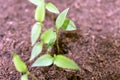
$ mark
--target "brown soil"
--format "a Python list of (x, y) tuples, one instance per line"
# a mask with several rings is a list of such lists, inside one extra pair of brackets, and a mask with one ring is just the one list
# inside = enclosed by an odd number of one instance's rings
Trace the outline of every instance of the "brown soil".
[[(77, 31), (67, 32), (62, 32), (60, 38), (61, 48), (63, 53), (67, 53), (63, 55), (65, 55), (72, 59), (81, 67), (81, 71), (66, 70), (53, 66), (38, 68), (32, 68), (30, 67), (32, 63), (28, 62), (31, 51), (30, 34), (31, 28), (35, 21), (33, 17), (34, 13), (35, 6), (30, 3), (26, 0), (0, 0), (0, 80), (20, 80), (20, 73), (16, 71), (12, 61), (11, 53), (14, 52), (18, 53), (24, 61), (28, 64), (29, 68), (29, 70), (37, 76), (41, 80), (120, 80), (120, 0), (66, 0), (49, 0), (56, 4), (56, 5), (60, 10), (61, 11), (69, 6), (70, 10), (67, 16), (70, 18), (75, 22), (77, 27)], [(50, 13), (45, 14), (47, 15), (45, 23), (45, 27), (48, 28), (52, 23), (50, 22), (51, 16), (50, 18)], [(30, 76), (29, 80), (32, 80)]]

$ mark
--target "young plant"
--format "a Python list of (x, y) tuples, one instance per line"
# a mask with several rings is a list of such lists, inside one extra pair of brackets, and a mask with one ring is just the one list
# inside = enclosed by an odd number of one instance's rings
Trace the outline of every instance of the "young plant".
[(37, 76), (36, 78), (31, 72), (30, 73), (26, 65), (16, 53), (13, 53), (12, 55), (14, 64), (17, 71), (21, 73), (22, 73), (21, 80), (28, 80), (28, 75), (30, 75), (34, 80), (38, 80)]
[[(39, 67), (48, 66), (52, 65), (52, 64), (57, 66), (58, 67), (67, 69), (71, 69), (78, 70), (79, 68), (79, 67), (75, 62), (68, 58), (63, 55), (60, 55), (59, 50), (59, 44), (58, 46), (59, 40), (58, 42), (59, 38), (59, 33), (61, 29), (68, 31), (76, 30), (76, 27), (73, 21), (67, 18), (66, 16), (68, 12), (69, 8), (68, 8), (64, 10), (60, 13), (56, 6), (53, 3), (49, 2), (47, 3), (43, 0), (28, 0), (35, 5), (36, 5), (35, 16), (34, 16), (36, 21), (37, 22), (33, 25), (31, 33), (31, 42), (33, 47), (32, 50), (30, 58), (30, 61), (34, 60), (42, 51), (43, 46), (46, 45), (47, 45), (47, 47), (46, 54), (43, 55), (38, 58), (32, 65), (32, 67)], [(27, 80), (27, 75), (29, 75), (35, 79), (36, 80), (38, 80), (34, 75), (29, 72), (25, 64), (20, 58), (17, 54), (13, 54), (13, 61), (17, 70), (20, 72), (21, 72), (26, 74), (22, 75), (21, 80)], [(46, 10), (44, 9), (48, 9), (47, 10), (53, 13), (58, 14), (58, 16), (56, 20), (55, 25), (56, 27), (54, 28), (50, 28), (43, 32), (42, 31), (44, 25), (43, 22), (45, 19)], [(54, 53), (54, 56), (51, 55), (51, 51), (53, 47), (55, 44), (56, 41), (57, 51), (59, 53)], [(40, 42), (37, 41), (40, 39)], [(57, 55), (55, 54), (59, 54), (59, 55)]]

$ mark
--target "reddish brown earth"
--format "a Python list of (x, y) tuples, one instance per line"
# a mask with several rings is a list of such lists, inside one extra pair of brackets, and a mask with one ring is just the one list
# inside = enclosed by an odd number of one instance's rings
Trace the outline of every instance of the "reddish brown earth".
[[(35, 6), (30, 3), (26, 0), (0, 0), (0, 80), (20, 80), (20, 73), (16, 71), (12, 61), (11, 53), (14, 52), (18, 53), (25, 62), (29, 66), (29, 70), (37, 76), (41, 80), (120, 80), (120, 0), (49, 0), (56, 4), (56, 5), (60, 10), (61, 11), (68, 7), (70, 8), (70, 10), (68, 14), (69, 19), (70, 18), (76, 23), (77, 29), (76, 31), (68, 32), (62, 32), (60, 38), (60, 43), (61, 48), (65, 54), (63, 55), (65, 55), (72, 59), (81, 67), (81, 71), (72, 71), (64, 70), (55, 66), (44, 67), (40, 68), (31, 68), (32, 63), (28, 61), (31, 51), (31, 47), (30, 36), (31, 28), (35, 21), (33, 16), (34, 12)], [(51, 14), (47, 12), (46, 16), (47, 15), (45, 23), (45, 27), (48, 28), (51, 26)], [(32, 80), (30, 76), (28, 80)], [(44, 50), (43, 53), (44, 55)]]

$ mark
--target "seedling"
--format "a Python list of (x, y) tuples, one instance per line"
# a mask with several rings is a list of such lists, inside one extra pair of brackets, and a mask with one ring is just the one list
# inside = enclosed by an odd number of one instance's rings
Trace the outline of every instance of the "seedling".
[[(58, 46), (59, 40), (58, 42), (59, 38), (59, 33), (61, 29), (68, 31), (76, 30), (76, 27), (73, 21), (67, 18), (66, 16), (69, 10), (69, 8), (68, 8), (64, 10), (60, 13), (56, 6), (53, 3), (49, 2), (47, 3), (43, 0), (28, 0), (35, 5), (36, 5), (35, 16), (34, 16), (36, 21), (37, 22), (33, 25), (31, 33), (31, 42), (33, 47), (32, 50), (30, 58), (30, 61), (34, 60), (35, 58), (39, 56), (39, 55), (42, 51), (44, 45), (48, 45), (47, 46), (46, 54), (43, 55), (38, 58), (32, 65), (32, 67), (41, 67), (48, 66), (52, 65), (52, 64), (57, 66), (58, 67), (67, 69), (71, 69), (78, 70), (79, 68), (79, 67), (75, 62), (68, 58), (63, 55), (61, 55), (60, 56), (59, 49), (59, 44)], [(17, 70), (18, 71), (22, 73), (25, 73), (21, 76), (21, 80), (28, 80), (28, 75), (29, 75), (36, 80), (38, 80), (33, 74), (28, 71), (27, 67), (23, 61), (22, 61), (18, 55), (14, 53), (13, 56), (13, 61), (15, 66)], [(43, 21), (45, 20), (45, 16), (46, 10), (44, 9), (46, 9), (50, 12), (55, 13), (53, 14), (58, 14), (58, 16), (56, 20), (55, 25), (56, 27), (54, 28), (52, 27), (43, 32), (41, 31), (44, 27)], [(57, 51), (58, 53), (54, 53), (54, 54), (52, 57), (51, 52), (51, 51), (54, 45), (55, 45), (55, 41), (57, 46)], [(37, 41), (40, 39), (40, 42)], [(59, 55), (55, 55), (57, 54), (59, 53), (59, 54)]]
[(13, 53), (12, 56), (13, 56), (13, 60), (15, 67), (17, 71), (23, 73), (22, 77), (21, 75), (21, 80), (28, 80), (28, 75), (30, 75), (33, 79), (38, 80), (38, 78), (34, 76), (30, 71), (29, 73), (27, 66), (26, 65), (16, 53)]

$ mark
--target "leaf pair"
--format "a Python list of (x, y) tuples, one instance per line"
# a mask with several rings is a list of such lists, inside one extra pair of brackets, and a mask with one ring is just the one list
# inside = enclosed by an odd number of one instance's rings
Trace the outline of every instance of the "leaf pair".
[(60, 14), (57, 18), (56, 22), (56, 26), (58, 30), (61, 28), (68, 31), (75, 30), (76, 30), (76, 26), (75, 26), (74, 22), (66, 18), (66, 16), (68, 12), (69, 8), (66, 9), (62, 12)]
[(37, 6), (39, 6), (43, 4), (45, 4), (46, 5), (46, 9), (51, 12), (54, 13), (59, 14), (59, 10), (57, 8), (54, 4), (50, 2), (46, 4), (45, 3), (45, 1), (43, 0), (29, 0), (30, 2)]
[(41, 40), (46, 44), (48, 44), (55, 41), (56, 39), (56, 34), (53, 30), (52, 28), (50, 29), (46, 30), (48, 31), (43, 32), (43, 34), (41, 36)]
[(57, 29), (61, 28), (66, 18), (67, 13), (68, 13), (69, 8), (66, 9), (62, 12), (60, 13), (56, 20), (56, 25)]
[[(37, 6), (36, 10), (35, 11), (35, 20), (41, 22), (43, 22), (45, 18), (45, 3), (42, 4)], [(59, 10), (55, 7), (56, 6), (51, 3), (47, 3), (46, 5), (46, 9), (51, 12), (54, 13), (59, 14)]]
[(37, 59), (32, 65), (34, 67), (48, 66), (52, 65), (53, 64), (59, 67), (64, 68), (71, 69), (75, 69), (75, 70), (79, 69), (78, 65), (74, 62), (68, 58), (62, 55), (55, 55), (53, 58), (50, 54), (46, 54), (42, 56)]
[[(40, 37), (44, 44), (48, 44), (48, 48), (51, 48), (53, 45), (56, 39), (56, 33), (52, 30), (54, 29), (50, 29), (42, 33), (41, 37)], [(40, 54), (42, 50), (43, 44), (39, 42), (35, 44), (32, 50), (32, 51), (31, 55), (30, 60), (32, 60)], [(33, 42), (37, 42), (36, 41), (39, 37), (40, 32), (38, 31), (40, 31), (39, 27), (40, 29), (39, 25), (33, 27), (38, 27), (34, 29), (36, 30), (32, 31), (37, 33), (33, 34), (33, 38), (32, 36), (33, 40), (36, 40)], [(36, 35), (35, 36), (35, 34), (36, 34)]]
[(45, 8), (49, 11), (53, 13), (54, 13), (58, 14), (59, 12), (59, 10), (57, 9), (55, 5), (49, 2), (50, 3), (45, 4), (45, 1), (43, 0), (29, 0), (29, 1), (37, 6), (36, 10), (35, 11), (35, 20), (39, 22), (43, 22), (45, 18)]

